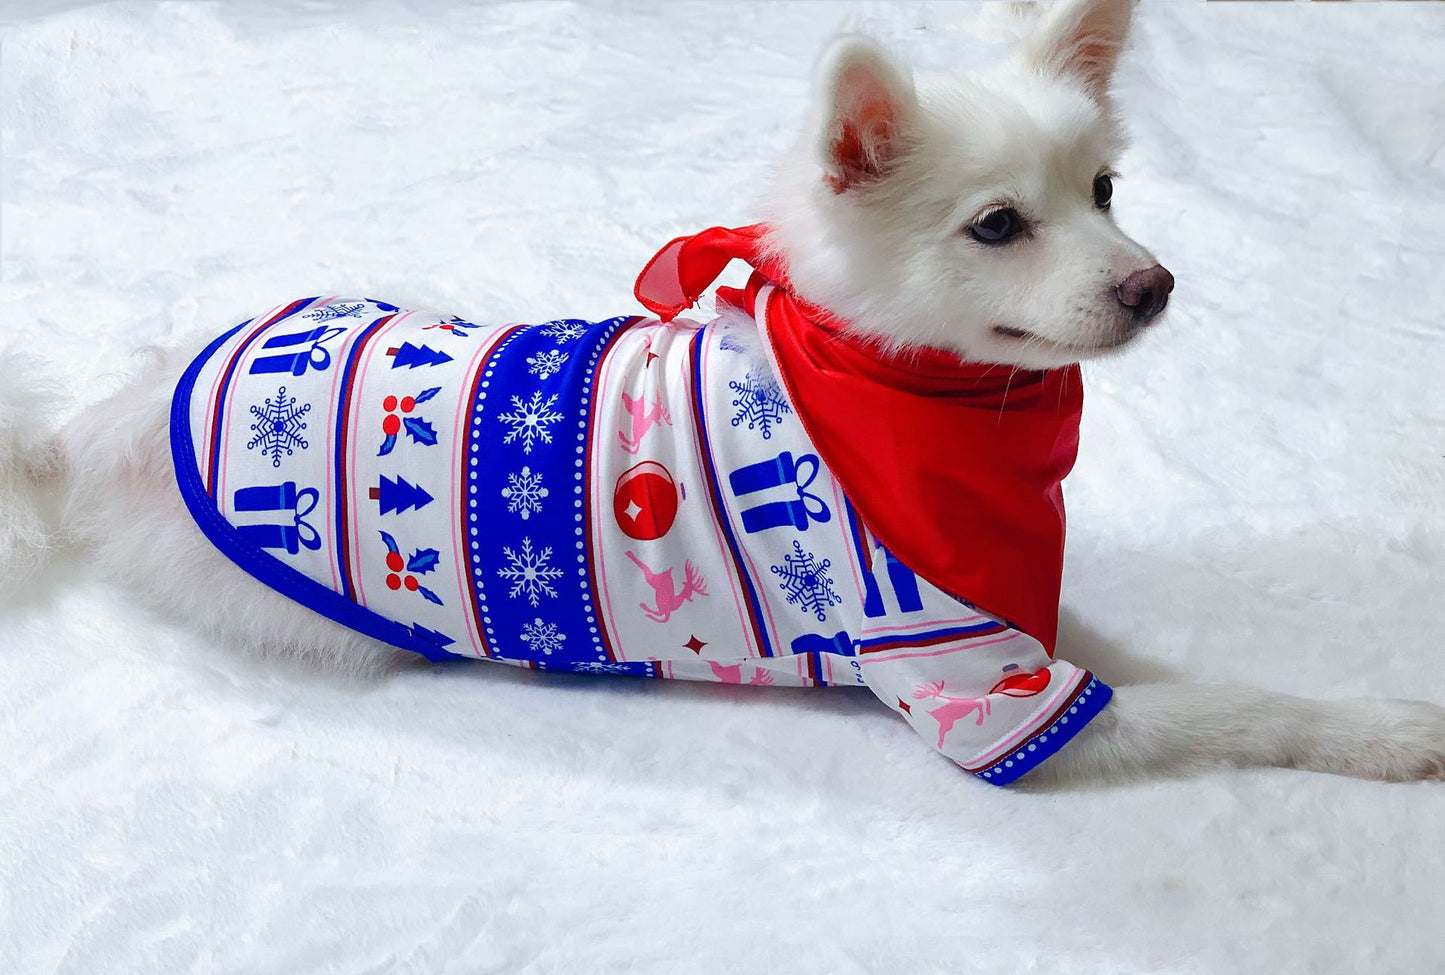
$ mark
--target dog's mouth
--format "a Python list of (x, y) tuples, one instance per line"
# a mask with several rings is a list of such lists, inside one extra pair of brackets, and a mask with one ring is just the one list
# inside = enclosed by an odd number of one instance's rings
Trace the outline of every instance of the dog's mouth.
[(1008, 326), (996, 325), (991, 328), (996, 335), (1043, 350), (1071, 354), (1087, 354), (1114, 350), (1126, 344), (1133, 336), (1127, 332), (1114, 341), (1088, 345), (1064, 343), (1049, 339), (1029, 331)]

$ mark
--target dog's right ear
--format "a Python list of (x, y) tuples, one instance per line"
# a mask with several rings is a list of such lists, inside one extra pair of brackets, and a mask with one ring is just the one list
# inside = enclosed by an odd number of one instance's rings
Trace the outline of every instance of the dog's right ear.
[(878, 43), (862, 36), (847, 36), (836, 41), (824, 54), (818, 66), (816, 100), (821, 123), (818, 145), (826, 183), (839, 195), (885, 176), (906, 149), (917, 111), (917, 96), (910, 78), (897, 67)]

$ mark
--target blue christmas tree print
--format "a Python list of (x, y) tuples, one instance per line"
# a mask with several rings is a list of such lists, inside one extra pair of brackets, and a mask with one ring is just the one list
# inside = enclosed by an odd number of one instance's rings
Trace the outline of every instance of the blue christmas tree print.
[(729, 388), (739, 395), (731, 403), (737, 410), (731, 421), (732, 426), (736, 427), (746, 422), (748, 430), (760, 429), (764, 440), (770, 439), (773, 427), (781, 422), (784, 416), (792, 412), (777, 382), (769, 378), (762, 378), (746, 373), (743, 381), (729, 381)]
[(361, 302), (354, 303), (344, 303), (322, 306), (299, 317), (316, 322), (324, 322), (349, 317), (360, 317), (361, 310), (365, 305)]
[(404, 478), (399, 476), (393, 480), (381, 474), (378, 486), (369, 490), (369, 498), (379, 502), (380, 514), (401, 513), (409, 509), (418, 510), (435, 499), (421, 487), (410, 483)]
[(415, 369), (421, 366), (436, 366), (453, 360), (451, 356), (443, 352), (432, 349), (425, 345), (418, 346), (404, 341), (400, 346), (388, 350), (387, 354), (393, 357), (392, 369), (402, 368)]
[(502, 441), (509, 444), (521, 439), (524, 454), (530, 454), (536, 442), (551, 444), (550, 425), (564, 419), (564, 415), (554, 410), (559, 395), (553, 394), (544, 401), (540, 390), (535, 390), (527, 403), (514, 394), (510, 398), (514, 410), (497, 415), (499, 419), (510, 424), (511, 428)]
[(444, 648), (454, 643), (455, 640), (438, 631), (430, 629), (414, 622), (409, 628), (410, 632), (415, 637), (439, 648)]
[(783, 565), (771, 566), (771, 571), (781, 579), (779, 587), (784, 590), (787, 602), (800, 607), (804, 613), (813, 613), (819, 622), (825, 621), (827, 608), (843, 601), (834, 591), (832, 579), (826, 574), (831, 565), (831, 559), (818, 560), (813, 553), (804, 551), (799, 541), (795, 538), (793, 542), (794, 554), (784, 554)]
[(249, 427), (257, 435), (246, 444), (247, 449), (260, 448), (262, 453), (271, 457), (273, 467), (280, 467), (282, 454), (290, 457), (297, 450), (305, 450), (310, 444), (301, 434), (308, 426), (302, 417), (311, 410), (311, 404), (297, 405), (297, 397), (286, 397), (286, 388), (282, 385), (274, 398), (266, 398), (261, 406), (252, 405), (249, 410), (256, 419)]

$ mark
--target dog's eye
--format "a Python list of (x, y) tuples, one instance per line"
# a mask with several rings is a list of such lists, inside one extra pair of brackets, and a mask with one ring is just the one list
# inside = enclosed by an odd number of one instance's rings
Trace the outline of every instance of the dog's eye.
[(1095, 177), (1093, 184), (1093, 198), (1095, 206), (1102, 210), (1106, 210), (1110, 207), (1113, 190), (1112, 179), (1110, 175), (1102, 173)]
[(998, 245), (1006, 243), (1023, 231), (1023, 221), (1018, 212), (1010, 207), (991, 211), (970, 225), (967, 230), (972, 237), (982, 243), (992, 245)]

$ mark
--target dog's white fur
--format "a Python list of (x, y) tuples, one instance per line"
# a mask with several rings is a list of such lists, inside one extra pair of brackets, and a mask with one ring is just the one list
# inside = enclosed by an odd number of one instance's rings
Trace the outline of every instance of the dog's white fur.
[[(1030, 367), (1054, 367), (1123, 347), (1140, 332), (1114, 291), (1125, 277), (1156, 262), (1092, 203), (1092, 181), (1115, 163), (1123, 143), (1108, 88), (1130, 22), (1131, 0), (1067, 0), (1049, 11), (1006, 64), (922, 95), (886, 53), (865, 38), (845, 38), (828, 51), (819, 68), (814, 115), (802, 140), (781, 166), (772, 195), (768, 222), (800, 293), (900, 350), (921, 345), (954, 350), (974, 359)], [(140, 378), (48, 439), (10, 419), (23, 413), (4, 404), (35, 390), (0, 386), (0, 565), (13, 581), (52, 543), (83, 544), (97, 567), (185, 619), (208, 620), (218, 639), (264, 652), (296, 654), (328, 667), (356, 670), (397, 653), (332, 623), (255, 582), (208, 544), (183, 508), (175, 483), (168, 443), (169, 400), (176, 381), (203, 341), (156, 353)], [(1409, 701), (1315, 702), (1243, 687), (1159, 684), (1119, 687), (1111, 704), (1062, 752), (1031, 778), (1113, 779), (1227, 766), (1283, 766), (1387, 780), (1445, 777), (1445, 709)], [(986, 247), (963, 232), (982, 212), (1005, 204), (1026, 215), (1030, 232), (1006, 246)], [(66, 539), (47, 534), (46, 524), (66, 524)], [(56, 495), (64, 499), (57, 517), (46, 511)]]

